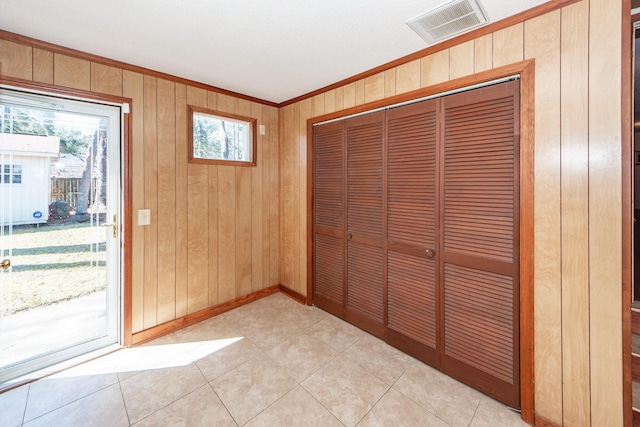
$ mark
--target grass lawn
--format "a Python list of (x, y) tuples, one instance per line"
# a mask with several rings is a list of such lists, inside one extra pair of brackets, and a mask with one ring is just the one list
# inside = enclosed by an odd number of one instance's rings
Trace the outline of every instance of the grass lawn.
[(71, 299), (105, 289), (106, 279), (106, 255), (105, 251), (107, 230), (102, 227), (90, 227), (89, 223), (71, 223), (33, 227), (14, 227), (11, 236), (5, 235), (0, 237), (3, 241), (1, 247), (14, 249), (11, 257), (12, 267), (9, 274), (3, 273), (0, 278), (4, 290), (10, 289), (10, 311), (15, 312)]

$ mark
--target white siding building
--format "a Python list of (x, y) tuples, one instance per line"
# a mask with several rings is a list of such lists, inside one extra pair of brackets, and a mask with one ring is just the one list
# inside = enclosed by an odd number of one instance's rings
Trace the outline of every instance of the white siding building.
[(24, 224), (46, 223), (48, 216), (48, 206), (50, 202), (50, 171), (52, 159), (59, 157), (59, 137), (10, 134), (1, 133), (0, 138), (0, 224), (7, 225), (11, 223), (15, 225)]

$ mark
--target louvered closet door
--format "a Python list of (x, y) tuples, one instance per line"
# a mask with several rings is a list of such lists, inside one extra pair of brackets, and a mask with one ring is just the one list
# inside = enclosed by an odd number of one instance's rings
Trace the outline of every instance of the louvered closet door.
[(345, 282), (344, 278), (345, 246), (344, 233), (345, 219), (344, 188), (345, 184), (344, 175), (344, 163), (343, 122), (336, 122), (314, 127), (314, 177), (315, 181), (314, 194), (314, 265), (314, 304), (339, 317), (343, 317), (344, 289)]
[(383, 143), (384, 113), (380, 112), (345, 120), (347, 153), (347, 292), (345, 316), (348, 321), (377, 336), (383, 337), (385, 329), (383, 286)]
[(519, 407), (519, 250), (519, 83), (514, 81), (442, 98), (444, 116), (442, 217), (443, 235), (442, 279), (444, 286), (444, 318), (442, 370), (514, 407)]
[(388, 317), (387, 342), (420, 359), (437, 365), (436, 340), (436, 262), (438, 258), (436, 234), (437, 214), (435, 207), (436, 185), (436, 99), (389, 110), (387, 114), (387, 267)]

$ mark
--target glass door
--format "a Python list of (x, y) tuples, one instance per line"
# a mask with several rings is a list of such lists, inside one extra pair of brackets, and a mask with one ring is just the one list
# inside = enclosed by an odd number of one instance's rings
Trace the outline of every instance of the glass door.
[(120, 235), (120, 157), (121, 107), (26, 93), (9, 89), (0, 89), (0, 384), (63, 361), (120, 342)]

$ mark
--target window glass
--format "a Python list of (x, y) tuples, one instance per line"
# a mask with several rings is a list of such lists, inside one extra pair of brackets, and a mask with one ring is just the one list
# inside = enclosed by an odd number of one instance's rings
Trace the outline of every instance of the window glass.
[(193, 107), (189, 107), (190, 112), (191, 138), (190, 161), (200, 163), (223, 163), (250, 166), (255, 166), (255, 132), (256, 120), (251, 118)]

